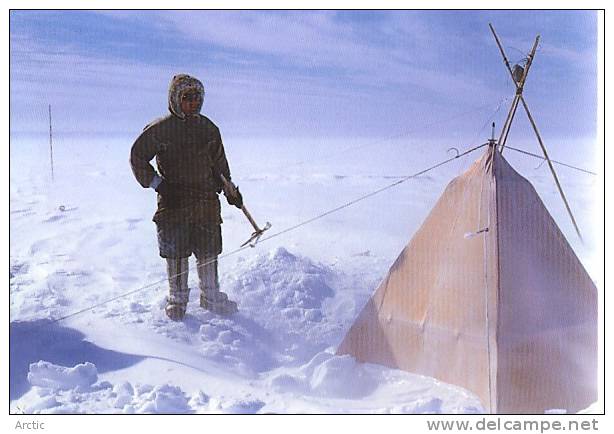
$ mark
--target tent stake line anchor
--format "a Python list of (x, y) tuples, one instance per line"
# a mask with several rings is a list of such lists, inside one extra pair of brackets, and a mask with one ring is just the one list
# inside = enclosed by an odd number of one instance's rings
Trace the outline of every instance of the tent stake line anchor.
[(475, 232), (468, 232), (464, 234), (464, 238), (467, 239), (472, 238), (482, 233), (488, 232), (490, 228), (486, 227)]

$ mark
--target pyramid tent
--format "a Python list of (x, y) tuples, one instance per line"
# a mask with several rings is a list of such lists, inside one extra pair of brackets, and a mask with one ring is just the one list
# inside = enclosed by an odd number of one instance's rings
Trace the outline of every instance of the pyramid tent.
[(513, 169), (493, 145), (483, 155), (464, 173), (450, 183), (425, 221), (401, 253), (340, 344), (337, 354), (353, 354), (359, 361), (381, 364), (428, 376), (466, 388), (480, 398), (486, 410), (492, 413), (540, 413), (553, 408), (575, 412), (587, 407), (597, 399), (597, 289), (530, 183)]

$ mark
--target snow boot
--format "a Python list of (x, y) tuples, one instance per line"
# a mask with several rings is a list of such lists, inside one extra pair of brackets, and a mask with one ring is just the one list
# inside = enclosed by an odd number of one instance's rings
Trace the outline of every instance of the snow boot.
[(188, 276), (188, 258), (167, 258), (167, 270), (169, 285), (169, 295), (165, 309), (166, 314), (172, 321), (180, 321), (184, 318), (189, 297)]
[(224, 315), (231, 315), (239, 311), (238, 310), (237, 303), (229, 299), (226, 293), (220, 291), (216, 296), (216, 298), (209, 297), (201, 293), (200, 300), (200, 306), (205, 309), (217, 314)]
[(185, 316), (186, 309), (187, 305), (183, 304), (167, 303), (165, 310), (167, 317), (173, 321), (182, 321)]
[(217, 256), (210, 256), (202, 258), (197, 258), (197, 267), (199, 279), (200, 291), (200, 306), (205, 309), (217, 314), (224, 315), (232, 315), (238, 311), (237, 303), (229, 299), (226, 293), (220, 291), (219, 286), (217, 264)]

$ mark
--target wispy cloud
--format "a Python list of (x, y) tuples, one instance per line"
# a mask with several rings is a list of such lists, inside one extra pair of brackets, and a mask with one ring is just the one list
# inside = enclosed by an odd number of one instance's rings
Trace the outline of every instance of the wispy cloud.
[[(407, 123), (429, 123), (457, 112), (491, 102), (495, 105), (510, 88), (501, 66), (484, 20), (473, 15), (454, 16), (420, 12), (252, 11), (102, 11), (85, 16), (99, 31), (87, 40), (54, 37), (55, 33), (42, 32), (46, 19), (55, 20), (50, 28), (76, 28), (78, 21), (68, 14), (42, 15), (36, 25), (23, 25), (11, 33), (11, 85), (13, 124), (28, 117), (27, 105), (38, 104), (37, 98), (54, 99), (71, 113), (72, 127), (129, 129), (163, 111), (166, 105), (166, 87), (171, 76), (178, 72), (192, 73), (202, 78), (207, 89), (206, 111), (240, 133), (312, 134), (315, 127), (322, 134), (343, 134), (344, 130), (376, 135), (402, 128)], [(584, 51), (562, 45), (557, 41), (543, 45), (544, 56), (583, 60), (594, 55), (588, 47)], [(505, 26), (506, 42), (522, 46), (526, 40), (510, 38)], [(485, 31), (473, 28), (475, 19), (485, 26)], [(455, 123), (453, 131), (460, 131), (467, 126)], [(475, 124), (483, 125), (484, 119), (476, 119)]]
[[(213, 45), (243, 55), (232, 58), (236, 62), (242, 62), (253, 68), (259, 68), (269, 71), (276, 67), (298, 69), (310, 74), (326, 74), (328, 79), (339, 79), (363, 85), (376, 85), (380, 88), (390, 86), (409, 85), (438, 93), (443, 92), (474, 102), (473, 97), (480, 94), (487, 98), (494, 98), (494, 93), (481, 77), (468, 74), (461, 67), (451, 70), (442, 69), (438, 62), (445, 55), (440, 52), (447, 44), (437, 32), (422, 21), (419, 16), (388, 13), (374, 22), (369, 22), (369, 12), (357, 12), (366, 18), (355, 20), (345, 19), (336, 12), (274, 12), (264, 13), (221, 11), (212, 11), (200, 14), (185, 12), (164, 11), (155, 14), (155, 20), (160, 28), (175, 32), (190, 40), (202, 42), (204, 46)], [(291, 70), (293, 78), (297, 70)]]

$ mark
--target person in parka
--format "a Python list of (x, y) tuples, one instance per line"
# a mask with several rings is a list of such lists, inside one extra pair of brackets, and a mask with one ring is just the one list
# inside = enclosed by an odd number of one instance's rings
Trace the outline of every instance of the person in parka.
[[(237, 311), (237, 304), (219, 289), (217, 259), (222, 250), (221, 226), (222, 220), (218, 194), (223, 191), (229, 204), (242, 208), (242, 195), (232, 182), (229, 167), (218, 127), (208, 118), (200, 114), (204, 98), (204, 87), (198, 79), (185, 74), (174, 75), (170, 84), (168, 96), (168, 106), (170, 114), (146, 126), (131, 148), (130, 163), (135, 178), (142, 187), (154, 189), (157, 193), (158, 207), (153, 219), (156, 224), (160, 257), (166, 258), (169, 290), (165, 312), (170, 319), (175, 321), (184, 319), (189, 296), (188, 277), (188, 259), (193, 253), (196, 257), (200, 291), (200, 306), (219, 314), (231, 314)], [(155, 156), (158, 174), (150, 163)], [(222, 183), (220, 173), (229, 181), (228, 186)]]

